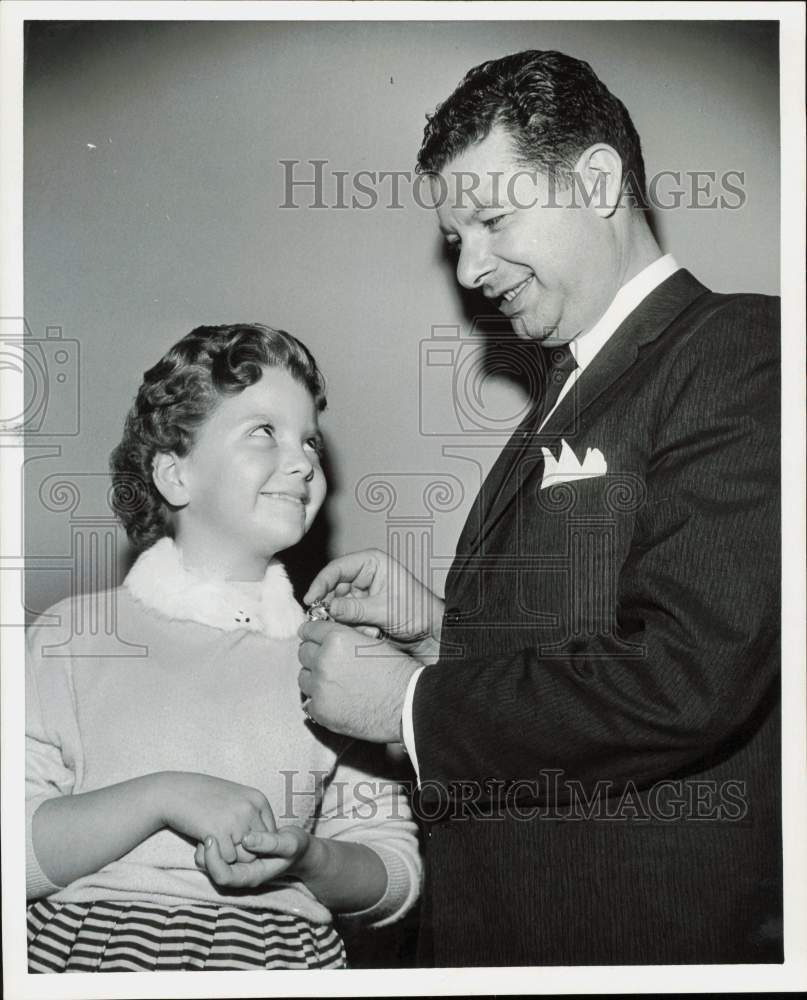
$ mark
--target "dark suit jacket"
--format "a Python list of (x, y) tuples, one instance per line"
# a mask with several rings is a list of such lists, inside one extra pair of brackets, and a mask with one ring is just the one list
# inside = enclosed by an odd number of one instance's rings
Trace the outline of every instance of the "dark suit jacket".
[[(779, 300), (755, 295), (717, 295), (681, 270), (665, 281), (627, 318), (558, 406), (540, 434), (525, 420), (493, 468), (463, 530), (447, 585), (440, 663), (423, 671), (414, 694), (414, 731), (422, 784), (418, 809), (427, 822), (427, 864), (421, 960), (443, 966), (773, 962), (782, 961), (779, 674), (780, 544), (779, 487)], [(558, 456), (564, 439), (581, 459), (589, 448), (600, 448), (609, 466), (604, 476), (542, 489), (542, 444)]]

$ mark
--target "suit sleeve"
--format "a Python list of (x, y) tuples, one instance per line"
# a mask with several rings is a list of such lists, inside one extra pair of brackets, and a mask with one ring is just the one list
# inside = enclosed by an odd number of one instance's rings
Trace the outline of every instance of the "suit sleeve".
[[(557, 769), (590, 788), (599, 779), (647, 784), (688, 768), (742, 738), (775, 690), (778, 666), (780, 558), (779, 461), (780, 456), (778, 300), (757, 297), (726, 299), (684, 343), (659, 379), (657, 418), (646, 469), (646, 500), (638, 514), (633, 540), (617, 580), (616, 633), (584, 637), (562, 656), (542, 656), (537, 643), (505, 657), (439, 663), (422, 671), (414, 695), (414, 731), (422, 781), (510, 781), (533, 777), (537, 769)], [(626, 641), (644, 649), (641, 658), (625, 656)]]

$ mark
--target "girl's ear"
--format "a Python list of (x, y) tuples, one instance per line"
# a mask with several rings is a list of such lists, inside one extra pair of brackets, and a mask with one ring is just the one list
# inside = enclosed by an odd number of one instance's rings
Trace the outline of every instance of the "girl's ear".
[(184, 507), (189, 501), (189, 495), (183, 479), (181, 461), (174, 453), (157, 452), (152, 463), (152, 475), (155, 486), (169, 505), (176, 507)]

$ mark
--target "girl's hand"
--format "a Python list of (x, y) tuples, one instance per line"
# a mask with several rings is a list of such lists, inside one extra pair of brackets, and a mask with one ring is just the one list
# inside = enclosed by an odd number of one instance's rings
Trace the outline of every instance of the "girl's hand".
[(163, 824), (197, 841), (204, 841), (210, 837), (214, 837), (221, 859), (229, 865), (237, 861), (249, 864), (255, 857), (243, 844), (245, 836), (251, 832), (274, 834), (277, 828), (272, 810), (263, 793), (256, 789), (204, 774), (189, 772), (163, 772), (160, 776), (160, 805)]
[(255, 860), (230, 863), (223, 857), (216, 839), (210, 836), (197, 846), (195, 858), (197, 866), (205, 870), (216, 885), (231, 888), (257, 888), (284, 874), (303, 875), (315, 866), (315, 848), (318, 840), (301, 828), (291, 826), (276, 832), (254, 832), (244, 836), (243, 845)]

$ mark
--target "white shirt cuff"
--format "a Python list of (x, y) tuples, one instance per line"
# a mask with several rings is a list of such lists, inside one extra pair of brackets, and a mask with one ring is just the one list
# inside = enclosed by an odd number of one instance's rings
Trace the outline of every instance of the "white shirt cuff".
[(413, 703), (415, 687), (418, 679), (425, 667), (419, 667), (411, 677), (406, 692), (402, 712), (402, 733), (404, 745), (416, 774), (418, 785), (421, 781), (419, 767), (415, 748), (413, 718)]

